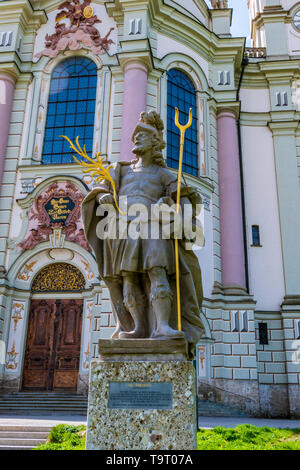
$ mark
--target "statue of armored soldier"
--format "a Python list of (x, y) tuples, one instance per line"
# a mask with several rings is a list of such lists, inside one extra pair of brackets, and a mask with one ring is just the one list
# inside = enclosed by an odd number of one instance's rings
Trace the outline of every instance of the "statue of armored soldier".
[[(189, 347), (189, 354), (192, 358), (194, 348), (203, 331), (200, 315), (202, 300), (202, 289), (201, 272), (198, 260), (191, 248), (186, 249), (186, 243), (196, 240), (187, 240), (184, 233), (179, 241), (179, 255), (182, 331), (178, 331), (175, 272), (174, 237), (165, 238), (160, 229), (154, 238), (150, 229), (155, 207), (175, 205), (177, 190), (177, 176), (167, 168), (161, 152), (166, 144), (163, 139), (163, 122), (156, 112), (152, 111), (148, 113), (142, 113), (132, 137), (136, 159), (130, 162), (121, 161), (114, 164), (110, 171), (113, 183), (104, 180), (87, 195), (82, 205), (82, 210), (86, 236), (96, 255), (100, 277), (109, 289), (117, 327), (112, 337), (116, 339), (137, 339), (141, 338), (162, 339), (175, 339), (185, 337)], [(114, 194), (116, 194), (119, 206), (122, 199), (126, 200), (127, 224), (134, 223), (134, 218), (129, 215), (135, 204), (145, 208), (148, 217), (138, 221), (144, 224), (142, 232), (148, 235), (143, 237), (130, 236), (100, 237), (97, 225), (103, 223), (108, 206), (116, 209)], [(195, 189), (184, 184), (181, 188), (180, 205), (183, 213), (189, 214), (193, 226), (199, 228), (197, 216), (201, 207), (201, 198)], [(121, 217), (120, 213), (116, 210), (118, 221)], [(203, 243), (203, 235), (201, 231), (200, 244)]]

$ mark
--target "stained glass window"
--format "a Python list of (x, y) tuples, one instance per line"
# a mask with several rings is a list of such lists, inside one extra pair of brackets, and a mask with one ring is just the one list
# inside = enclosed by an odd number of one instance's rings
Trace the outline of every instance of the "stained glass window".
[(174, 122), (175, 112), (175, 106), (180, 110), (180, 122), (184, 124), (188, 122), (189, 114), (189, 108), (192, 108), (193, 114), (193, 122), (191, 127), (186, 131), (185, 138), (185, 143), (183, 157), (183, 171), (198, 177), (198, 137), (197, 132), (198, 126), (197, 103), (196, 91), (192, 81), (185, 73), (177, 69), (172, 69), (168, 72), (167, 91), (167, 165), (172, 168), (178, 169), (178, 165), (180, 146), (180, 133)]
[(95, 63), (89, 59), (77, 56), (67, 59), (59, 64), (55, 69), (52, 75), (48, 105), (48, 111), (45, 132), (42, 162), (44, 164), (74, 163), (69, 144), (59, 136), (65, 135), (73, 141), (79, 136), (79, 142), (86, 145), (87, 152), (91, 155), (92, 151), (94, 126), (97, 79), (97, 71)]

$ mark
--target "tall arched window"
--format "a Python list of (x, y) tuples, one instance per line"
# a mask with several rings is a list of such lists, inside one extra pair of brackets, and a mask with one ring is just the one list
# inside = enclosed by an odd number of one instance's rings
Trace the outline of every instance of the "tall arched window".
[(191, 127), (186, 131), (185, 138), (185, 143), (183, 157), (183, 171), (192, 175), (198, 176), (198, 138), (197, 132), (198, 126), (197, 103), (196, 91), (193, 83), (185, 73), (177, 69), (172, 69), (168, 72), (167, 91), (167, 166), (177, 169), (178, 165), (180, 145), (180, 133), (174, 122), (175, 112), (175, 107), (179, 108), (180, 114), (180, 122), (185, 123), (188, 121), (190, 107), (193, 111), (193, 122)]
[(86, 145), (86, 149), (89, 154), (92, 154), (97, 80), (97, 69), (95, 63), (89, 59), (77, 56), (67, 59), (59, 64), (55, 69), (52, 75), (48, 105), (48, 109), (44, 140), (42, 163), (47, 164), (73, 163), (72, 152), (68, 143), (60, 136), (65, 135), (73, 141), (79, 136), (79, 142)]

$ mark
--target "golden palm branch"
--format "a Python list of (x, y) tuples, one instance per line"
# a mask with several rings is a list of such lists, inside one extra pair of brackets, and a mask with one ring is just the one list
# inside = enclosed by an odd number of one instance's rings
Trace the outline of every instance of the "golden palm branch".
[(95, 161), (87, 155), (85, 144), (82, 149), (79, 143), (79, 136), (77, 136), (76, 141), (76, 147), (72, 142), (67, 136), (62, 135), (61, 137), (65, 138), (68, 142), (70, 144), (70, 148), (73, 150), (84, 159), (87, 161), (82, 160), (80, 161), (73, 155), (74, 160), (79, 164), (82, 168), (83, 173), (90, 173), (93, 178), (95, 178), (95, 182), (99, 183), (102, 181), (107, 181), (111, 184), (113, 191), (113, 195), (115, 204), (119, 212), (123, 215), (126, 215), (119, 207), (117, 201), (117, 197), (115, 185), (114, 181), (109, 171), (114, 165), (110, 165), (105, 168), (103, 164), (104, 157), (101, 157), (101, 152), (97, 152)]

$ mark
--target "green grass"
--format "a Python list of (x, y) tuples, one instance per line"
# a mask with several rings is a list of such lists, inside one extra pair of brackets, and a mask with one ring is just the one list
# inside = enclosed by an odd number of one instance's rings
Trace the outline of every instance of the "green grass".
[(300, 450), (300, 429), (279, 429), (267, 427), (258, 427), (248, 424), (244, 424), (233, 428), (227, 428), (219, 427), (209, 430), (199, 430), (197, 437), (197, 446), (198, 450)]
[(85, 450), (85, 442), (86, 426), (82, 425), (77, 426), (64, 424), (59, 424), (51, 429), (46, 443), (42, 444), (35, 448), (35, 450)]
[[(198, 450), (300, 450), (300, 429), (279, 429), (267, 427), (258, 427), (248, 424), (244, 424), (233, 428), (227, 428), (219, 427), (209, 430), (199, 430), (197, 437), (197, 446)], [(51, 429), (46, 443), (39, 446), (34, 450), (85, 450), (85, 436), (86, 426), (82, 425), (79, 426), (60, 424)]]

